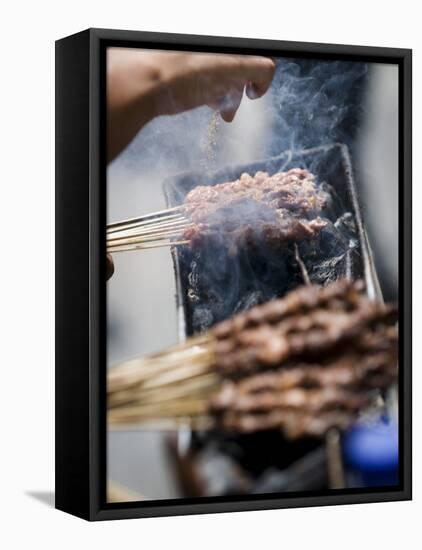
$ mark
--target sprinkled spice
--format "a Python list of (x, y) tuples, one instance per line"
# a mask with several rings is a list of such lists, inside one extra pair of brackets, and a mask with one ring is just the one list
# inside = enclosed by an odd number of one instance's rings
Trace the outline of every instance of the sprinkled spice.
[(212, 116), (208, 125), (203, 147), (204, 152), (206, 159), (207, 163), (214, 163), (216, 160), (216, 149), (217, 145), (218, 131), (220, 124), (220, 115), (218, 111), (215, 111)]

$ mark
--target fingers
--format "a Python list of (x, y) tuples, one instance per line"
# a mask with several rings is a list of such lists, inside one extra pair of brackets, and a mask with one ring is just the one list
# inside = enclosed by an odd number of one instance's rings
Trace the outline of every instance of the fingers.
[(250, 71), (250, 77), (246, 87), (246, 94), (251, 99), (256, 99), (263, 96), (267, 91), (272, 81), (275, 70), (275, 63), (272, 59), (263, 57), (254, 57), (247, 61), (247, 70)]
[(252, 100), (255, 99), (257, 99), (259, 97), (258, 92), (253, 83), (252, 82), (248, 82), (245, 89), (247, 97)]
[(255, 84), (253, 82), (249, 82), (246, 86), (246, 94), (248, 98), (252, 100), (257, 99), (261, 97), (266, 93), (267, 89), (261, 88), (263, 87), (260, 88)]
[(106, 259), (106, 279), (109, 280), (113, 274), (114, 272), (114, 263), (111, 255), (109, 254), (107, 254)]
[(232, 122), (240, 105), (242, 99), (243, 93), (243, 88), (242, 88), (228, 94), (220, 103), (218, 108), (220, 112), (221, 116), (225, 122)]
[(163, 79), (166, 84), (163, 88), (164, 92), (160, 97), (160, 102), (155, 102), (161, 106), (157, 110), (161, 114), (174, 114), (206, 104), (219, 110), (223, 119), (228, 122), (232, 121), (240, 104), (245, 86), (247, 96), (252, 99), (258, 98), (265, 94), (271, 83), (275, 69), (275, 64), (273, 60), (266, 57), (242, 55), (210, 54), (180, 54), (171, 61), (167, 53), (161, 64), (170, 67), (170, 77)]
[(221, 109), (220, 112), (221, 117), (225, 122), (230, 123), (233, 121), (237, 111), (237, 107), (236, 109)]
[(251, 79), (255, 87), (260, 93), (266, 91), (270, 85), (272, 81), (275, 71), (276, 66), (274, 60), (269, 58), (263, 57), (258, 58), (254, 58), (253, 65), (254, 65), (253, 76)]
[(212, 106), (220, 111), (222, 118), (227, 122), (232, 122), (239, 107), (241, 102), (244, 88), (247, 96), (251, 100), (260, 98), (266, 93), (272, 81), (275, 70), (275, 62), (270, 58), (251, 56), (238, 56), (230, 58), (234, 64), (231, 74), (228, 77), (228, 81), (232, 90), (225, 94), (224, 99), (218, 102), (214, 102)]
[(174, 53), (170, 54), (161, 52), (154, 58), (156, 62), (160, 61), (163, 85), (159, 86), (157, 96), (152, 98), (156, 114), (175, 114), (204, 105), (209, 105), (219, 110), (223, 119), (229, 122), (233, 120), (240, 103), (246, 85), (246, 92), (249, 98), (254, 99), (261, 97), (268, 89), (274, 76), (275, 64), (273, 60), (267, 57), (244, 55)]
[(242, 55), (244, 56), (229, 56), (225, 57), (221, 56), (216, 62), (216, 72), (220, 78), (220, 82), (232, 82), (242, 83), (242, 86), (249, 84), (249, 92), (256, 97), (261, 97), (268, 89), (272, 81), (275, 71), (276, 66), (274, 60), (267, 57)]

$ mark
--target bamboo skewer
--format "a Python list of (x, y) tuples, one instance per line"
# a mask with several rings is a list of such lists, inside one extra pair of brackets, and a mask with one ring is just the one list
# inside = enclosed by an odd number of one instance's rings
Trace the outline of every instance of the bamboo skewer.
[(107, 229), (112, 232), (115, 230), (120, 230), (124, 226), (128, 225), (132, 225), (136, 223), (149, 223), (148, 220), (152, 218), (167, 217), (173, 216), (168, 212), (173, 212), (184, 209), (184, 205), (180, 205), (175, 207), (174, 207), (160, 211), (154, 213), (146, 214), (142, 216), (131, 218), (108, 224)]
[(141, 244), (130, 246), (124, 246), (113, 248), (108, 249), (108, 251), (113, 253), (118, 252), (137, 250), (145, 249), (149, 249), (162, 247), (182, 245), (188, 244), (191, 242), (188, 240), (181, 241), (170, 241), (162, 242), (147, 244)]
[[(138, 423), (165, 418), (176, 419), (183, 416), (191, 421), (198, 416), (207, 418), (208, 402), (215, 391), (220, 387), (221, 379), (214, 369), (215, 359), (213, 338), (209, 335), (202, 335), (192, 341), (186, 342), (153, 357), (132, 361), (115, 368), (109, 375), (107, 388), (109, 413), (107, 418), (111, 424), (128, 423)], [(307, 272), (296, 249), (296, 259), (303, 269), (302, 274), (306, 281)], [(208, 420), (212, 425), (212, 418)]]
[(117, 248), (121, 246), (135, 245), (138, 244), (157, 242), (160, 242), (164, 240), (170, 240), (176, 235), (171, 230), (166, 232), (158, 233), (156, 234), (138, 237), (133, 237), (126, 239), (122, 239), (116, 242), (112, 243), (107, 247), (110, 249)]
[[(108, 397), (108, 420), (110, 424), (151, 422), (165, 418), (175, 421), (179, 418), (187, 418), (190, 425), (198, 416), (212, 424), (213, 420), (207, 416), (207, 404), (210, 397), (219, 387), (221, 380), (213, 368), (215, 362), (213, 337), (209, 335), (201, 335), (167, 350), (144, 359), (131, 361), (114, 368), (108, 377), (107, 391)], [(309, 278), (305, 265), (300, 257), (298, 247), (295, 247), (295, 256), (305, 283), (309, 285)]]
[(107, 484), (107, 502), (114, 502), (118, 503), (134, 501), (140, 501), (145, 499), (145, 497), (137, 492), (130, 489), (125, 486), (121, 485), (110, 479), (108, 479)]
[(189, 221), (184, 218), (177, 221), (171, 222), (167, 222), (146, 227), (132, 229), (126, 229), (121, 231), (117, 233), (112, 233), (111, 236), (107, 236), (107, 242), (111, 242), (125, 238), (129, 238), (135, 236), (139, 236), (162, 232), (163, 231), (173, 230), (183, 228), (192, 225)]
[(213, 364), (214, 356), (212, 349), (212, 341), (210, 340), (206, 346), (200, 347), (187, 347), (181, 350), (171, 349), (166, 353), (141, 360), (130, 361), (113, 368), (108, 375), (108, 380), (107, 391), (109, 395), (124, 390), (145, 386), (148, 380), (156, 378), (158, 375), (167, 371), (174, 372), (184, 372), (186, 367), (189, 366), (189, 370), (187, 374), (196, 375), (206, 370), (209, 364)]
[(202, 374), (195, 377), (193, 377), (183, 384), (176, 382), (163, 387), (159, 387), (143, 388), (141, 399), (130, 391), (123, 391), (112, 395), (109, 400), (109, 404), (111, 408), (128, 404), (135, 405), (141, 405), (149, 403), (165, 403), (171, 400), (188, 397), (195, 391), (207, 393), (209, 390), (217, 388), (218, 379), (212, 374)]
[(168, 227), (177, 227), (186, 223), (190, 223), (189, 219), (184, 216), (179, 215), (171, 219), (164, 219), (158, 222), (153, 219), (154, 223), (150, 223), (146, 224), (130, 226), (125, 227), (117, 231), (107, 231), (107, 239), (113, 239), (118, 238), (127, 234), (129, 236), (135, 233), (141, 234), (150, 232), (154, 230), (161, 229)]
[(144, 241), (161, 239), (162, 238), (176, 235), (188, 228), (190, 224), (185, 224), (181, 227), (158, 229), (154, 231), (137, 234), (126, 237), (120, 237), (112, 239), (107, 239), (108, 247), (117, 246), (121, 244), (127, 244), (139, 242), (144, 242)]
[(107, 228), (107, 251), (111, 253), (119, 252), (189, 244), (189, 240), (180, 238), (184, 231), (193, 225), (191, 221), (183, 214), (184, 204), (176, 207), (135, 218), (109, 224)]
[(108, 420), (110, 424), (115, 424), (152, 421), (164, 418), (173, 419), (180, 417), (192, 419), (198, 416), (207, 417), (207, 403), (210, 396), (219, 386), (219, 376), (213, 372), (214, 356), (212, 339), (208, 338), (200, 346), (183, 344), (170, 351), (142, 360), (129, 362), (116, 368), (109, 374), (107, 387), (108, 399)]
[[(107, 392), (108, 398), (108, 420), (111, 425), (117, 424), (154, 422), (166, 418), (176, 422), (183, 417), (192, 426), (197, 416), (213, 425), (213, 419), (207, 414), (209, 398), (220, 388), (221, 378), (215, 371), (214, 338), (208, 333), (189, 340), (148, 358), (130, 361), (112, 369), (108, 376)], [(296, 247), (294, 255), (305, 283), (309, 284), (309, 275)]]
[[(216, 351), (217, 342), (211, 331), (147, 358), (130, 361), (113, 368), (108, 375), (107, 393), (108, 421), (110, 427), (121, 425), (137, 425), (138, 429), (146, 424), (157, 429), (165, 421), (167, 427), (172, 426), (174, 430), (180, 425), (188, 426), (193, 429), (199, 426), (219, 427), (218, 409), (211, 409), (215, 403), (212, 398), (223, 389), (225, 375), (218, 367)], [(326, 440), (328, 465), (330, 474), (330, 483), (333, 488), (341, 487), (344, 482), (341, 475), (341, 457), (339, 453), (339, 429), (332, 428)], [(295, 257), (304, 280), (309, 284), (309, 275), (297, 247)], [(281, 422), (284, 409), (296, 406), (287, 401), (281, 401), (276, 406), (280, 408)], [(322, 381), (321, 388), (326, 383)]]

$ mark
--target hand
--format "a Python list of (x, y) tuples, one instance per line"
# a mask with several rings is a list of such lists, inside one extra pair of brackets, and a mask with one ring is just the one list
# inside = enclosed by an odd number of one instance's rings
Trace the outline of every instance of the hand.
[(247, 94), (250, 99), (255, 99), (262, 96), (267, 90), (271, 83), (275, 67), (274, 62), (269, 58), (253, 56), (235, 56), (224, 54), (197, 54), (171, 53), (161, 55), (165, 79), (161, 88), (157, 107), (160, 114), (173, 114), (205, 104), (220, 110), (223, 118), (228, 122), (232, 121), (240, 104), (245, 86)]
[(268, 89), (271, 83), (275, 68), (274, 62), (269, 58), (257, 56), (147, 51), (143, 50), (122, 48), (113, 48), (108, 50), (107, 64), (108, 152), (109, 160), (115, 157), (133, 138), (146, 123), (156, 116), (167, 114), (174, 114), (206, 104), (220, 111), (223, 119), (228, 122), (232, 121), (240, 104), (245, 86), (248, 97), (252, 99), (261, 97)]

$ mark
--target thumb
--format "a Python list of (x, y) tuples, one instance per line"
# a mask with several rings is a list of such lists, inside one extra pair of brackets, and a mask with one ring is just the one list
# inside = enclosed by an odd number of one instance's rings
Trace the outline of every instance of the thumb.
[(114, 272), (114, 263), (111, 255), (109, 254), (107, 254), (106, 259), (106, 279), (109, 280), (113, 274)]

